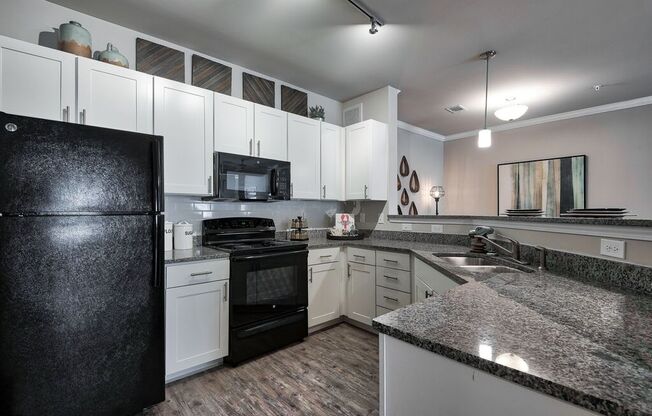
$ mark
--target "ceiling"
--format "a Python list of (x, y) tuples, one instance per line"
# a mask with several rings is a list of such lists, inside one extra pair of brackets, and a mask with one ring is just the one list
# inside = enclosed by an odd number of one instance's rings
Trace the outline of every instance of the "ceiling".
[[(196, 0), (191, 2), (170, 0), (50, 0), (56, 3), (214, 56), (342, 101), (389, 84), (399, 89), (399, 120), (445, 135), (481, 128), (483, 120), (485, 63), (476, 57), (485, 50), (494, 49), (498, 52), (490, 67), (489, 126), (505, 123), (493, 117), (493, 111), (504, 105), (508, 96), (531, 107), (522, 120), (652, 95), (652, 0), (412, 0), (367, 0), (367, 4), (388, 23), (375, 35), (369, 35), (367, 19), (345, 0)], [(458, 114), (448, 114), (443, 108), (460, 103), (468, 109)], [(604, 84), (598, 93), (592, 89), (593, 84)]]

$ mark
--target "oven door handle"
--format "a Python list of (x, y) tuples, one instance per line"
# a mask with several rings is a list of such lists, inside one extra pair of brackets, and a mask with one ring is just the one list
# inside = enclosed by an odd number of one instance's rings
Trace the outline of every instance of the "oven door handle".
[(301, 251), (296, 251), (284, 252), (269, 254), (256, 255), (244, 256), (232, 256), (231, 259), (233, 261), (242, 261), (262, 259), (272, 258), (290, 255), (303, 254), (307, 254), (309, 250), (299, 250)]

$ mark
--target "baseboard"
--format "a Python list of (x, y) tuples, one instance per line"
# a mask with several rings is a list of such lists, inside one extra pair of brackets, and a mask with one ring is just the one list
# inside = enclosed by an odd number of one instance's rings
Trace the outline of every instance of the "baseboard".
[(193, 375), (221, 366), (223, 363), (223, 359), (221, 358), (216, 360), (215, 360), (202, 364), (171, 374), (165, 378), (165, 385)]
[(309, 335), (313, 334), (337, 325), (343, 322), (343, 318), (341, 315), (340, 317), (315, 326), (309, 328), (308, 331)]
[(373, 328), (373, 327), (351, 319), (345, 316), (342, 316), (343, 322), (349, 324), (358, 328), (366, 331), (373, 334), (378, 335), (379, 333), (378, 331)]

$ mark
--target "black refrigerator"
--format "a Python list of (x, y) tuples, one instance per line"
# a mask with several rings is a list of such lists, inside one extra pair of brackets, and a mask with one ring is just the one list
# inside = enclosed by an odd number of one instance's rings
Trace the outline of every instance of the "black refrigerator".
[(11, 115), (0, 112), (0, 406), (2, 415), (129, 415), (164, 400), (164, 334), (162, 141), (162, 137)]

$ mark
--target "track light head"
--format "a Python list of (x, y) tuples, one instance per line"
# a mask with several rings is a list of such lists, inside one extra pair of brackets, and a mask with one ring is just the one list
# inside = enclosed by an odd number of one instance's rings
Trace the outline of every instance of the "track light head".
[(377, 20), (371, 19), (371, 26), (369, 30), (369, 33), (372, 34), (372, 35), (377, 33), (378, 31), (378, 25), (376, 21)]

